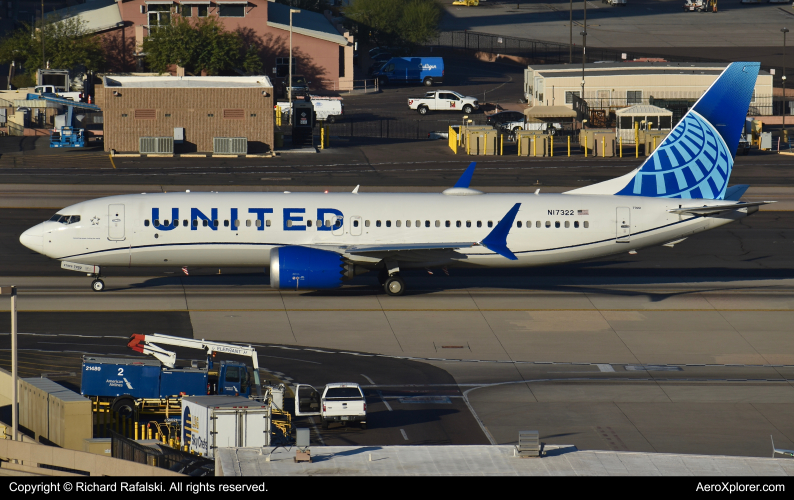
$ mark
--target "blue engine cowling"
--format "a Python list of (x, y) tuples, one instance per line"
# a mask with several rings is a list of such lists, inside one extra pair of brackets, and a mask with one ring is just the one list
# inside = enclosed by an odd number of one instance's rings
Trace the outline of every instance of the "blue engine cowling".
[(328, 289), (340, 287), (347, 274), (347, 268), (340, 254), (334, 252), (299, 246), (285, 246), (272, 249), (270, 255), (270, 277), (271, 287), (278, 289)]

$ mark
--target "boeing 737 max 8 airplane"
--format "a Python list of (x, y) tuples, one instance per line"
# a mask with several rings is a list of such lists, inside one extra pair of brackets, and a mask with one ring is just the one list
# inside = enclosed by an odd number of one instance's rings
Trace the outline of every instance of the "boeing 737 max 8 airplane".
[(387, 295), (401, 295), (405, 289), (400, 269), (451, 266), (522, 267), (558, 264), (626, 252), (656, 245), (671, 246), (692, 235), (750, 215), (766, 202), (740, 202), (747, 185), (728, 187), (729, 176), (760, 64), (732, 62), (640, 167), (621, 177), (561, 194), (486, 194), (468, 187), (475, 168), (472, 163), (455, 186), (439, 194), (394, 193), (298, 193), (158, 193), (107, 197), (74, 204), (21, 234), (20, 240), (26, 247), (62, 262), (62, 268), (85, 272), (94, 277), (92, 288), (99, 292), (105, 288), (99, 272), (107, 267), (156, 266), (269, 267), (271, 286), (284, 289), (324, 289), (340, 287), (344, 280), (368, 271), (377, 271)]

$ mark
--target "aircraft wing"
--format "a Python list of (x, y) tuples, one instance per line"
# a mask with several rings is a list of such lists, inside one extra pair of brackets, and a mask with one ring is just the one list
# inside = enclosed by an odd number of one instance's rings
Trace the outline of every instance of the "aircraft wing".
[(686, 207), (668, 210), (668, 212), (684, 215), (706, 216), (710, 216), (729, 211), (750, 207), (755, 207), (767, 204), (774, 203), (774, 201), (762, 201), (758, 202), (745, 202), (721, 205), (694, 207)]

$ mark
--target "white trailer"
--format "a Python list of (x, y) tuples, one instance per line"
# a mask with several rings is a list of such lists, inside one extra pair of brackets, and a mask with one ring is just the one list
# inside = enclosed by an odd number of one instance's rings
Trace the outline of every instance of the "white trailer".
[(189, 446), (189, 451), (205, 457), (214, 458), (217, 448), (262, 448), (270, 445), (271, 425), (271, 414), (269, 406), (244, 397), (223, 396), (182, 397), (182, 443)]

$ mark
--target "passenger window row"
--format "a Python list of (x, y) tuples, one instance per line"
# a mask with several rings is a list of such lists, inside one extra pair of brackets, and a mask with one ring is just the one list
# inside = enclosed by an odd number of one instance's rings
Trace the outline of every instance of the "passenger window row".
[[(80, 216), (65, 216), (56, 214), (49, 220), (67, 224), (71, 224), (80, 221)], [(458, 228), (464, 227), (469, 228), (475, 226), (479, 228), (483, 227), (483, 221), (463, 221), (457, 220), (454, 225)], [(245, 227), (262, 227), (262, 220), (245, 220)], [(407, 219), (404, 223), (405, 227), (422, 227), (422, 220), (412, 221)], [(203, 227), (209, 227), (210, 223), (215, 227), (219, 227), (221, 220), (201, 220)], [(162, 221), (155, 219), (153, 223), (154, 227), (169, 226), (171, 221), (166, 218)], [(554, 221), (554, 228), (560, 228), (564, 224), (565, 228), (571, 228), (571, 221)], [(552, 225), (552, 221), (535, 221), (535, 227), (540, 228), (544, 225), (549, 229)], [(332, 220), (324, 221), (316, 220), (317, 227), (332, 227)], [(333, 226), (336, 230), (342, 226), (342, 220), (336, 220)], [(235, 220), (230, 222), (238, 229), (241, 225), (241, 220)], [(402, 227), (403, 220), (395, 220), (394, 227)], [(375, 220), (375, 227), (383, 227), (382, 220)], [(431, 220), (424, 220), (424, 227), (431, 228)], [(191, 225), (189, 220), (185, 219), (181, 222), (183, 227)], [(191, 222), (193, 227), (199, 227), (199, 220), (195, 219)], [(525, 227), (530, 229), (533, 225), (533, 221), (526, 221)], [(442, 221), (436, 220), (433, 227), (442, 227)], [(443, 227), (452, 227), (452, 221), (446, 220)], [(313, 227), (314, 220), (307, 220), (306, 227)], [(364, 227), (371, 227), (371, 220), (364, 220)], [(385, 220), (385, 227), (392, 227), (392, 220)], [(573, 228), (580, 228), (580, 221), (573, 221)], [(486, 226), (491, 229), (494, 225), (494, 221), (487, 221)], [(516, 221), (516, 227), (521, 228), (525, 224), (521, 221)], [(223, 226), (229, 228), (230, 220), (223, 220)], [(582, 227), (589, 228), (589, 221), (582, 221)], [(271, 220), (265, 220), (265, 227), (271, 227)], [(144, 222), (144, 226), (149, 227), (151, 222), (147, 218)], [(359, 228), (359, 221), (354, 219), (353, 226)], [(292, 220), (287, 220), (287, 227), (292, 227)], [(179, 227), (179, 221), (174, 221), (174, 227)]]
[[(455, 221), (455, 227), (468, 227), (472, 227), (475, 223), (477, 228), (483, 227), (483, 221), (476, 221), (474, 222), (470, 221)], [(405, 227), (422, 227), (422, 220), (412, 221), (407, 219), (404, 223)], [(402, 227), (404, 221), (400, 220), (397, 220), (393, 222), (395, 227)], [(432, 225), (435, 227), (442, 227), (442, 221), (436, 220)], [(381, 227), (384, 225), (381, 220), (375, 220), (375, 227)], [(452, 227), (452, 221), (446, 220), (444, 223), (444, 227)], [(392, 227), (392, 220), (385, 220), (385, 227)], [(424, 227), (431, 227), (431, 220), (424, 220)], [(370, 220), (364, 220), (364, 227), (370, 227), (371, 224)], [(487, 227), (493, 227), (493, 221), (487, 221)], [(354, 227), (358, 227), (357, 222), (359, 222), (354, 220)]]
[[(543, 224), (541, 221), (535, 221), (535, 228), (541, 228)], [(571, 221), (564, 221), (564, 228), (571, 228)], [(573, 228), (580, 228), (580, 221), (573, 221)], [(558, 228), (562, 227), (560, 221), (554, 221), (554, 227)], [(583, 221), (582, 226), (585, 228), (589, 228), (589, 221)], [(545, 221), (545, 227), (550, 229), (552, 222), (550, 221)], [(526, 221), (526, 228), (532, 228), (532, 221)], [(522, 221), (516, 221), (516, 227), (521, 228), (522, 226)]]
[[(262, 227), (262, 221), (258, 219), (254, 220), (245, 220), (245, 227)], [(221, 222), (222, 221), (216, 219), (211, 221), (207, 220), (201, 220), (203, 227), (209, 227), (211, 222), (213, 227), (219, 227)], [(172, 221), (165, 219), (161, 221), (156, 218), (153, 222), (154, 227), (166, 226), (170, 226)], [(223, 220), (223, 227), (230, 227), (230, 222), (236, 228), (241, 227), (241, 221), (238, 219), (232, 221), (228, 220)], [(183, 227), (187, 227), (191, 225), (191, 221), (185, 219), (181, 221)], [(197, 218), (192, 221), (192, 227), (199, 227), (199, 221)], [(144, 220), (144, 226), (149, 227), (150, 225), (150, 220)], [(272, 222), (269, 220), (265, 220), (265, 226), (270, 227)], [(174, 219), (174, 227), (179, 227), (179, 221)]]

